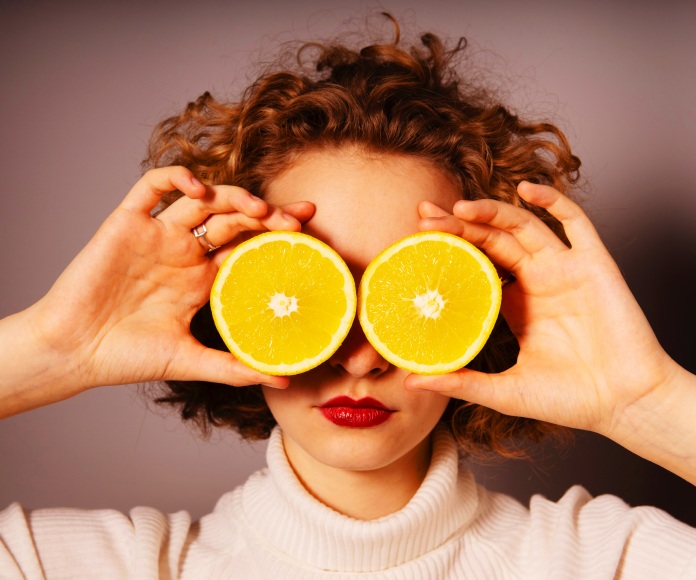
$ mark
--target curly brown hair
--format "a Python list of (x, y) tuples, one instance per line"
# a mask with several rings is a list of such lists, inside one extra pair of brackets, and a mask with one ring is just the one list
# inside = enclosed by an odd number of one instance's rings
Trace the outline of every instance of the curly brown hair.
[[(572, 154), (564, 134), (552, 123), (522, 121), (481, 85), (470, 82), (456, 66), (467, 44), (462, 38), (452, 48), (431, 32), (420, 36), (420, 45), (402, 48), (398, 24), (390, 16), (397, 34), (393, 42), (375, 43), (357, 48), (335, 43), (308, 43), (296, 48), (297, 65), (263, 73), (238, 102), (222, 102), (206, 92), (177, 115), (163, 120), (153, 132), (144, 168), (177, 164), (189, 168), (203, 183), (237, 185), (263, 197), (267, 184), (289, 167), (297, 157), (306, 151), (352, 145), (373, 153), (407, 155), (429, 160), (453, 179), (466, 199), (490, 198), (526, 207), (538, 215), (567, 243), (561, 224), (541, 209), (527, 205), (517, 196), (516, 185), (523, 180), (548, 184), (567, 194), (578, 179), (579, 159)], [(183, 419), (196, 423), (206, 434), (213, 425), (236, 429), (244, 439), (266, 439), (276, 423), (258, 386), (232, 389), (205, 382), (169, 381), (157, 402), (177, 407)], [(535, 420), (507, 416), (478, 405), (452, 399), (442, 418), (466, 453), (525, 457), (528, 442), (537, 442), (550, 433), (566, 437), (567, 430)], [(520, 347), (501, 316), (485, 348), (469, 366), (492, 374), (514, 365)], [(227, 350), (213, 324), (208, 305), (195, 315), (191, 325), (193, 335), (208, 347)], [(181, 194), (174, 193), (164, 203), (170, 203)]]

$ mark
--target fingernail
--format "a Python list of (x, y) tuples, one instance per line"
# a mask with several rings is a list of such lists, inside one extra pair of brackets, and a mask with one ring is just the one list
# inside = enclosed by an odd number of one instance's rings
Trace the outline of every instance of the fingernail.
[(259, 383), (262, 385), (271, 388), (279, 389), (283, 389), (287, 388), (288, 385), (281, 385), (269, 383)]
[(203, 185), (196, 177), (192, 176), (191, 179), (192, 184), (197, 187), (203, 186)]
[(413, 374), (405, 379), (404, 385), (407, 390), (414, 391), (431, 391), (436, 384), (432, 376), (428, 376)]
[(411, 375), (405, 379), (404, 384), (405, 388), (409, 389), (410, 390), (419, 388), (419, 382), (420, 382), (417, 376), (413, 375)]
[(255, 195), (251, 194), (249, 194), (251, 199), (255, 201), (264, 201), (261, 198)]
[(283, 219), (284, 219), (287, 221), (296, 221), (296, 219), (291, 215), (287, 213), (283, 212), (282, 215)]
[(407, 384), (405, 382), (404, 386), (408, 391), (413, 392), (428, 392), (428, 389), (424, 389), (417, 385), (409, 384), (411, 383)]

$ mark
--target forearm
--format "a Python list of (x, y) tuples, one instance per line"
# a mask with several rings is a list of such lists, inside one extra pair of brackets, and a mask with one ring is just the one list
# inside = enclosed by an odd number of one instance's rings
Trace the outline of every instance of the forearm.
[(605, 434), (611, 439), (638, 455), (663, 467), (696, 485), (696, 375), (690, 373), (675, 363), (670, 358), (668, 372), (665, 380), (655, 387), (650, 393), (622, 411), (617, 418), (611, 432)]
[(0, 343), (4, 344), (0, 352), (0, 419), (68, 398), (82, 391), (76, 371), (76, 357), (71, 356), (69, 352), (60, 352), (42, 341), (34, 321), (38, 309), (36, 305), (28, 309), (0, 320)]

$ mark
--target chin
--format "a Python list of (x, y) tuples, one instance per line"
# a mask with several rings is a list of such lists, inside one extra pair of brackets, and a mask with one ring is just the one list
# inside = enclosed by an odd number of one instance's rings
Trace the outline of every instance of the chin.
[(320, 437), (307, 440), (302, 446), (307, 453), (322, 464), (338, 469), (350, 471), (367, 471), (381, 469), (391, 465), (410, 453), (422, 442), (422, 438), (414, 437), (414, 433), (407, 434), (401, 433), (396, 433), (392, 430), (379, 428), (361, 429), (342, 428), (331, 426), (331, 433)]

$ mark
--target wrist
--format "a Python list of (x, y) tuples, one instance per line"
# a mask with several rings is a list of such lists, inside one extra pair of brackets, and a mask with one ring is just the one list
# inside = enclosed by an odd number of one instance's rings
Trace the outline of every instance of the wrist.
[(0, 334), (3, 343), (7, 345), (0, 354), (1, 383), (0, 388), (0, 417), (6, 417), (55, 402), (69, 398), (88, 388), (81, 379), (81, 374), (78, 370), (78, 355), (68, 339), (61, 341), (59, 336), (50, 334), (47, 330), (49, 326), (43, 324), (44, 318), (40, 302), (25, 310), (7, 317), (0, 322)]
[(662, 365), (661, 379), (641, 397), (616, 413), (610, 429), (602, 434), (638, 455), (659, 465), (691, 482), (696, 484), (696, 403), (696, 376), (688, 372), (665, 354), (665, 360)]

